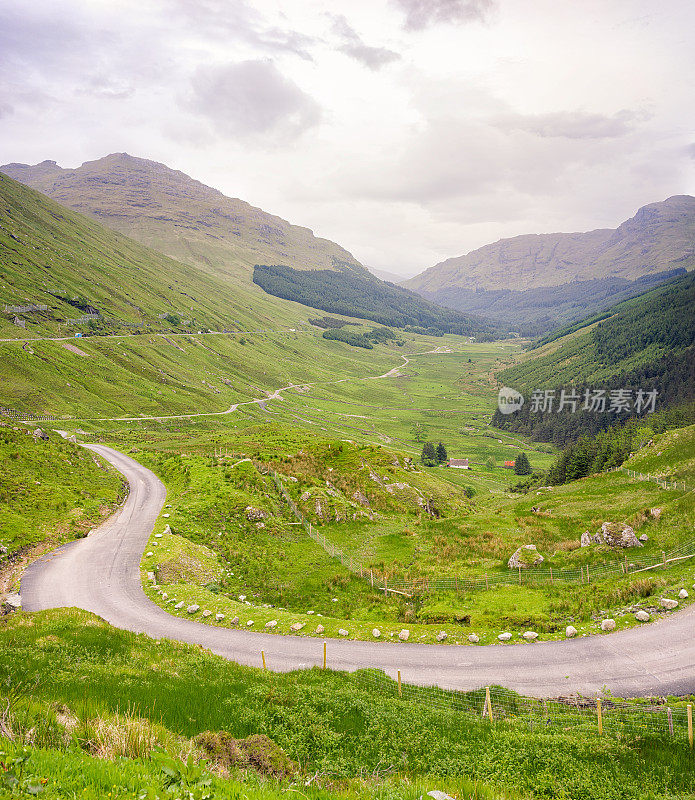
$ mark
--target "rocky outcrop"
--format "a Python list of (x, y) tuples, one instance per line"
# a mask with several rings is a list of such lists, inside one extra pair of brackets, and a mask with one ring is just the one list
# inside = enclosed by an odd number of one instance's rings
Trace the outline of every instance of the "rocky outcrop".
[(544, 557), (538, 552), (535, 545), (523, 545), (515, 551), (508, 561), (508, 567), (511, 569), (525, 569), (538, 566), (544, 561)]
[(642, 543), (637, 537), (633, 528), (625, 523), (619, 522), (603, 522), (601, 528), (596, 534), (591, 537), (587, 530), (582, 536), (580, 542), (582, 547), (592, 544), (603, 544), (612, 548), (624, 548), (643, 547)]
[(249, 521), (256, 522), (262, 521), (270, 516), (269, 513), (262, 509), (256, 508), (251, 506), (247, 506), (245, 510), (246, 519)]

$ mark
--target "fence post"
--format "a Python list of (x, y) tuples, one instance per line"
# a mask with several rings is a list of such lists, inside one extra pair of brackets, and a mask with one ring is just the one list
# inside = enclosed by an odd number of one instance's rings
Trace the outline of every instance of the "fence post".
[(485, 699), (488, 715), (491, 723), (494, 721), (491, 703), (490, 688), (486, 686), (486, 701)]
[(324, 671), (326, 669), (327, 659), (327, 644), (325, 640), (323, 643), (323, 667)]
[(551, 585), (553, 585), (554, 584), (552, 567), (550, 567), (550, 575)]
[(591, 583), (590, 582), (589, 571), (589, 566), (587, 563), (586, 568), (586, 574), (587, 584)]
[(486, 572), (485, 574), (486, 590), (489, 590), (488, 574)]
[(402, 692), (401, 675), (401, 671), (399, 670), (397, 671), (398, 683), (398, 692), (400, 697), (402, 697)]
[(603, 731), (602, 711), (601, 698), (597, 696), (597, 711), (598, 727), (598, 731), (599, 735), (602, 735)]
[(261, 650), (262, 659), (263, 669), (266, 670), (267, 668), (265, 656), (265, 654), (263, 650)]
[(662, 551), (663, 564), (663, 568), (665, 569), (667, 565), (666, 556), (666, 552), (664, 551)]
[(520, 585), (522, 581), (521, 578), (521, 566), (519, 566), (518, 571), (518, 581)]
[(673, 737), (674, 733), (673, 722), (672, 710), (669, 706), (667, 709), (667, 716), (670, 736)]
[(374, 586), (374, 579), (373, 570), (370, 569), (370, 577), (371, 587), (373, 590)]
[(384, 578), (384, 593), (386, 597), (388, 596), (387, 577), (387, 575), (385, 575)]
[(624, 561), (624, 572), (626, 575), (629, 574), (629, 567), (627, 557), (625, 554)]
[(693, 723), (692, 704), (687, 704), (687, 714), (688, 730), (688, 734), (689, 744), (692, 751), (693, 748)]

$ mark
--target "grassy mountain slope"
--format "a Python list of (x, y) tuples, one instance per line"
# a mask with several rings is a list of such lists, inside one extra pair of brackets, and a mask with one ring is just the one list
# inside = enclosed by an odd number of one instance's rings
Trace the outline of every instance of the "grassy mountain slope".
[[(22, 548), (46, 541), (48, 550), (70, 539), (86, 535), (88, 530), (104, 521), (122, 491), (120, 476), (89, 452), (53, 433), (45, 440), (29, 431), (20, 430), (0, 421), (0, 542), (9, 557)], [(6, 558), (0, 554), (0, 580), (7, 569)]]
[[(603, 409), (584, 408), (587, 391), (601, 389), (610, 397), (610, 391), (627, 390), (635, 400), (640, 392), (657, 392), (656, 410), (669, 409), (673, 419), (663, 420), (668, 424), (683, 424), (692, 418), (691, 403), (695, 398), (695, 273), (691, 273), (616, 306), (611, 315), (605, 314), (569, 328), (564, 336), (551, 335), (542, 340), (525, 361), (500, 372), (499, 380), (520, 390), (527, 400), (520, 410), (510, 415), (495, 412), (492, 423), (497, 427), (560, 445), (575, 441), (582, 436), (593, 436), (623, 422), (631, 416), (646, 413), (630, 403), (626, 409), (612, 407), (609, 401)], [(603, 452), (610, 467), (613, 451), (619, 462), (630, 449), (630, 439), (619, 434), (604, 443)], [(539, 413), (531, 401), (532, 392), (539, 389), (553, 389), (556, 398), (553, 410)], [(563, 390), (575, 392), (581, 399), (574, 410), (568, 405), (560, 412), (558, 401)]]
[[(253, 286), (245, 294), (232, 292), (222, 281), (171, 259), (66, 208), (0, 173), (0, 307), (45, 304), (49, 311), (19, 314), (25, 320), (27, 336), (53, 334), (70, 335), (76, 328), (59, 327), (64, 320), (80, 318), (90, 307), (104, 315), (103, 328), (114, 331), (134, 325), (159, 329), (177, 329), (158, 317), (171, 312), (191, 321), (189, 328), (244, 329), (285, 325), (304, 316), (296, 307), (272, 299)], [(14, 313), (0, 315), (0, 335), (17, 336), (22, 334), (12, 323)]]
[(544, 388), (566, 383), (586, 381), (601, 381), (656, 361), (663, 357), (680, 355), (695, 344), (695, 273), (688, 273), (643, 294), (616, 305), (606, 312), (556, 332), (540, 340), (523, 362), (507, 369), (500, 374), (500, 379), (510, 385), (520, 385)]
[(644, 291), (644, 280), (657, 282), (666, 278), (675, 269), (691, 270), (695, 265), (695, 198), (684, 194), (642, 207), (635, 216), (614, 230), (604, 229), (584, 233), (527, 235), (501, 240), (459, 257), (445, 260), (402, 284), (432, 300), (463, 311), (485, 314), (496, 319), (515, 320), (520, 328), (525, 324), (534, 324), (538, 330), (551, 328), (553, 322), (573, 320), (608, 303)]
[(73, 169), (63, 169), (54, 162), (45, 161), (38, 165), (10, 164), (0, 167), (1, 171), (51, 197), (63, 205), (90, 216), (109, 227), (186, 264), (190, 264), (226, 279), (249, 282), (249, 275), (255, 263), (286, 263), (298, 269), (340, 269), (363, 273), (367, 272), (349, 252), (332, 242), (315, 237), (309, 229), (293, 225), (241, 200), (227, 197), (220, 192), (162, 164), (121, 153), (115, 153)]

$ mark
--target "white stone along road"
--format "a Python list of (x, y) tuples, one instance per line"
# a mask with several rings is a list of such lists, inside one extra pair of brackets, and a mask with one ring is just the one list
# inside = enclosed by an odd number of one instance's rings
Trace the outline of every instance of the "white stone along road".
[[(619, 696), (695, 693), (695, 606), (641, 627), (607, 635), (595, 635), (571, 640), (509, 645), (427, 645), (346, 640), (328, 640), (328, 666), (342, 671), (377, 666), (393, 677), (400, 668), (404, 681), (465, 690), (498, 683), (524, 694), (549, 697), (574, 693), (593, 694), (606, 687)], [(104, 445), (84, 445), (108, 460), (127, 477), (131, 492), (122, 508), (88, 537), (70, 543), (34, 562), (25, 572), (21, 585), (22, 605), (27, 612), (60, 607), (78, 607), (94, 613), (119, 628), (201, 645), (228, 659), (259, 667), (263, 648), (270, 669), (282, 671), (322, 664), (324, 642), (318, 638), (264, 634), (204, 624), (171, 616), (148, 599), (140, 583), (140, 559), (165, 499), (165, 487), (153, 473), (132, 459)]]

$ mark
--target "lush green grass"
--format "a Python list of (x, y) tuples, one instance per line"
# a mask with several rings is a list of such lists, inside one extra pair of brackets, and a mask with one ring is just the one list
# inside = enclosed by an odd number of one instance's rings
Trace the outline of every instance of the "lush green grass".
[[(525, 796), (606, 799), (690, 797), (695, 789), (695, 762), (682, 737), (673, 740), (627, 734), (618, 739), (550, 724), (539, 730), (514, 721), (491, 723), (472, 716), (464, 705), (434, 706), (427, 692), (400, 699), (388, 680), (381, 691), (361, 673), (353, 675), (313, 669), (279, 675), (234, 665), (197, 648), (118, 631), (85, 612), (57, 611), (12, 616), (0, 629), (0, 667), (3, 687), (26, 686), (12, 707), (10, 722), (18, 736), (33, 728), (34, 745), (63, 752), (34, 754), (36, 776), (69, 781), (69, 786), (117, 787), (123, 797), (152, 779), (153, 767), (143, 762), (95, 765), (79, 755), (80, 730), (94, 730), (94, 719), (127, 715), (156, 724), (155, 739), (166, 742), (190, 738), (205, 730), (223, 730), (238, 738), (267, 733), (300, 768), (302, 783), (313, 775), (312, 785), (365, 791), (367, 777), (375, 796), (415, 798), (422, 787), (445, 789), (457, 796), (497, 796), (489, 792), (473, 795), (472, 782), (502, 787)], [(69, 715), (78, 719), (74, 737), (66, 740), (59, 720)], [(84, 764), (84, 778), (77, 777), (77, 764)], [(381, 792), (374, 786), (390, 775)], [(90, 736), (85, 736), (81, 746), (89, 748)], [(141, 738), (130, 746), (143, 747)], [(470, 698), (477, 707), (480, 695)], [(48, 769), (56, 763), (57, 775)]]
[(7, 548), (10, 556), (21, 549), (45, 541), (51, 548), (69, 539), (85, 535), (90, 529), (104, 520), (124, 492), (122, 477), (94, 455), (52, 433), (47, 441), (32, 435), (32, 431), (14, 428), (8, 423), (0, 423), (0, 543)]
[[(218, 555), (221, 578), (212, 582), (206, 569), (198, 581), (179, 576), (167, 566), (173, 559), (155, 536), (151, 556), (142, 563), (145, 572), (160, 570), (167, 609), (180, 601), (225, 614), (225, 625), (234, 616), (258, 629), (276, 619), (275, 633), (288, 633), (294, 622), (305, 624), (298, 635), (311, 635), (320, 622), (329, 637), (345, 627), (352, 637), (371, 638), (375, 624), (388, 639), (405, 626), (416, 641), (433, 642), (441, 629), (448, 633), (447, 643), (465, 642), (472, 631), (489, 643), (505, 628), (520, 633), (531, 627), (545, 637), (562, 637), (569, 622), (584, 632), (596, 632), (604, 616), (616, 616), (620, 628), (637, 623), (631, 611), (644, 607), (658, 614), (661, 594), (673, 595), (693, 581), (689, 561), (652, 573), (596, 580), (600, 568), (611, 564), (618, 573), (625, 554), (597, 546), (579, 548), (582, 531), (596, 532), (604, 520), (625, 521), (649, 537), (647, 544), (629, 556), (643, 563), (660, 563), (661, 553), (690, 539), (694, 519), (691, 495), (681, 490), (665, 491), (654, 483), (639, 482), (620, 472), (596, 476), (559, 487), (547, 487), (527, 495), (479, 490), (471, 502), (452, 481), (471, 481), (454, 469), (408, 469), (402, 453), (375, 445), (366, 446), (296, 431), (274, 422), (230, 429), (204, 429), (193, 440), (183, 431), (143, 429), (120, 442), (138, 441), (134, 455), (160, 475), (169, 488), (167, 518), (160, 521), (157, 533), (169, 522), (174, 532), (209, 549)], [(413, 597), (385, 597), (325, 553), (298, 524), (271, 480), (243, 458), (277, 469), (289, 494), (320, 535), (375, 573), (414, 578), (506, 576), (512, 586), (484, 591), (439, 592), (425, 587)], [(544, 570), (590, 568), (591, 584), (533, 585), (533, 571), (523, 574), (523, 587), (515, 586), (517, 575), (506, 567), (507, 559), (520, 545), (534, 543), (545, 558)], [(689, 446), (681, 431), (673, 457), (669, 455), (669, 438), (661, 456), (677, 464)], [(247, 506), (263, 509), (269, 516), (261, 524), (246, 517)], [(427, 517), (419, 503), (424, 497), (441, 513), (439, 520)], [(644, 512), (654, 506), (663, 509), (659, 521)], [(369, 507), (356, 502), (356, 492), (368, 499)], [(159, 602), (163, 600), (150, 588), (151, 597)]]

